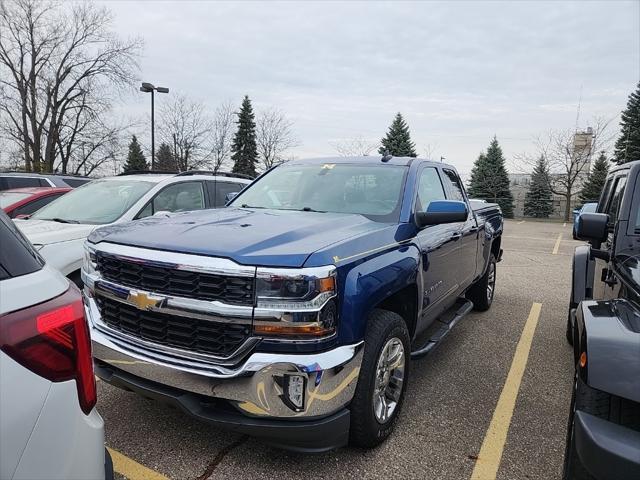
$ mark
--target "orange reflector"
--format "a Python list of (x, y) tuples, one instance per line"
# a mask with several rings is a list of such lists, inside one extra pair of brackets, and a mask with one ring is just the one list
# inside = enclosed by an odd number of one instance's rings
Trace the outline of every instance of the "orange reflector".
[(291, 324), (277, 325), (272, 324), (264, 325), (258, 323), (253, 326), (254, 333), (266, 335), (290, 335), (313, 336), (320, 336), (329, 334), (333, 332), (334, 328), (326, 328), (320, 325), (304, 325), (296, 326)]
[(586, 352), (582, 352), (579, 359), (579, 364), (581, 368), (584, 368), (586, 366), (587, 362), (587, 357)]
[(322, 292), (331, 291), (335, 291), (335, 277), (329, 277), (325, 278), (319, 279), (319, 291)]

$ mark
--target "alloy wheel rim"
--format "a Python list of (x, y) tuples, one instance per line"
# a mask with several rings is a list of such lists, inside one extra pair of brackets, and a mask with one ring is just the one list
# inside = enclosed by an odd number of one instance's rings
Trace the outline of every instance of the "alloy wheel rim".
[(403, 387), (406, 358), (405, 351), (402, 341), (398, 337), (393, 337), (387, 341), (381, 351), (378, 361), (376, 371), (375, 383), (373, 395), (373, 410), (377, 421), (382, 424), (387, 423), (392, 417), (398, 405), (401, 395)]
[(493, 293), (494, 295), (496, 277), (495, 272), (495, 263), (491, 262), (489, 268), (487, 287), (487, 299), (489, 303), (492, 301)]

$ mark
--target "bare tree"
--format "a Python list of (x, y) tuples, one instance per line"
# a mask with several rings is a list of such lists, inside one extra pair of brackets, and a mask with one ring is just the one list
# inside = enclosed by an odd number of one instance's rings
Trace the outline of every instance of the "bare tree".
[(372, 141), (374, 140), (367, 139), (361, 136), (355, 136), (357, 137), (341, 139), (330, 143), (337, 152), (342, 156), (348, 157), (349, 156), (367, 156), (378, 149), (380, 144), (378, 140)]
[(214, 127), (214, 123), (208, 115), (203, 104), (197, 101), (193, 100), (182, 94), (172, 96), (172, 100), (163, 104), (160, 110), (159, 132), (161, 141), (166, 143), (172, 147), (175, 160), (179, 171), (183, 171), (195, 169), (205, 166), (210, 162), (213, 152), (209, 145)]
[(285, 152), (289, 149), (298, 145), (297, 141), (292, 131), (293, 124), (282, 112), (276, 109), (270, 109), (261, 112), (258, 116), (256, 124), (256, 139), (258, 154), (263, 165), (266, 170), (286, 161)]
[(26, 0), (0, 1), (0, 127), (16, 143), (20, 145), (24, 155), (24, 163), (26, 171), (47, 172), (58, 170), (66, 172), (71, 158), (69, 152), (75, 147), (67, 145), (78, 140), (101, 123), (100, 117), (110, 109), (112, 96), (124, 87), (130, 86), (138, 69), (137, 62), (141, 46), (141, 40), (121, 40), (111, 31), (112, 15), (107, 9), (88, 2), (69, 6), (51, 1)]
[(521, 161), (529, 165), (534, 165), (538, 158), (543, 157), (548, 164), (550, 172), (549, 179), (551, 192), (565, 198), (565, 205), (564, 220), (569, 221), (571, 214), (571, 200), (580, 193), (582, 184), (589, 174), (589, 167), (593, 152), (606, 151), (610, 149), (614, 136), (608, 129), (612, 119), (596, 117), (591, 122), (592, 126), (583, 131), (576, 131), (575, 129), (553, 130), (536, 138), (535, 143), (537, 151), (536, 156), (532, 158), (525, 154), (518, 157)]
[(225, 163), (230, 159), (231, 151), (231, 147), (233, 139), (233, 132), (235, 125), (235, 114), (233, 106), (230, 102), (225, 102), (218, 107), (214, 113), (213, 124), (213, 128), (211, 134), (211, 161), (214, 173), (222, 170)]

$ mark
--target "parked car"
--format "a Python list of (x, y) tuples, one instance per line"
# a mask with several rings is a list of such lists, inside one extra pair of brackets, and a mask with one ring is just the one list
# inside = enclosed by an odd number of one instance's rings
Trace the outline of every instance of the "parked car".
[(165, 216), (172, 212), (211, 208), (224, 206), (228, 194), (239, 192), (251, 180), (221, 173), (214, 175), (207, 172), (186, 172), (179, 174), (158, 174), (148, 172), (129, 175), (124, 175), (96, 180), (69, 193), (41, 209), (27, 220), (15, 220), (19, 227), (50, 265), (58, 269), (77, 284), (81, 285), (80, 271), (83, 255), (83, 242), (94, 229), (100, 226), (140, 219), (155, 215)]
[(488, 310), (494, 298), (497, 261), (501, 258), (502, 214), (497, 204), (469, 202), (455, 168), (443, 163), (387, 156), (293, 161), (270, 170), (235, 197), (229, 207), (220, 210), (195, 212), (96, 229), (88, 238), (83, 269), (87, 313), (90, 318), (97, 376), (113, 385), (173, 403), (191, 414), (220, 426), (262, 437), (276, 446), (303, 451), (324, 451), (350, 443), (371, 448), (388, 438), (400, 410), (409, 379), (410, 357), (426, 356), (470, 309)]
[(91, 178), (73, 175), (55, 174), (21, 173), (23, 172), (6, 172), (0, 174), (0, 191), (4, 190), (20, 188), (44, 187), (76, 188), (93, 180)]
[(91, 356), (91, 345), (80, 291), (58, 272), (47, 265), (4, 213), (0, 213), (0, 339), (0, 479), (113, 479), (112, 463), (104, 445), (104, 423), (96, 409), (96, 388)]
[(591, 213), (596, 212), (597, 207), (598, 203), (596, 202), (590, 202), (584, 204), (581, 208), (573, 210), (573, 217), (574, 215), (572, 236), (574, 240), (578, 240), (577, 233), (578, 219), (582, 213)]
[(628, 480), (640, 478), (640, 264), (640, 191), (639, 186), (640, 162), (636, 161), (617, 167), (610, 171), (595, 213), (582, 213), (578, 219), (577, 236), (591, 244), (576, 248), (573, 261), (573, 280), (567, 328), (567, 340), (572, 344), (576, 368), (566, 448), (564, 474), (564, 479), (605, 479)]
[(38, 210), (73, 189), (69, 187), (62, 187), (58, 188), (50, 187), (34, 187), (30, 188), (22, 188), (0, 191), (0, 206), (10, 218), (14, 218), (18, 216), (29, 216)]

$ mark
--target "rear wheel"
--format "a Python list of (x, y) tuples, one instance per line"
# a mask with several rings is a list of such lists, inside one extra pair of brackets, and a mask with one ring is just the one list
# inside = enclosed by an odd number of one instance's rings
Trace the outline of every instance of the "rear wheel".
[(476, 311), (485, 311), (490, 308), (495, 294), (496, 276), (496, 260), (493, 254), (489, 257), (489, 264), (485, 273), (468, 291), (466, 296), (473, 304)]
[(410, 339), (406, 324), (400, 315), (384, 310), (374, 310), (369, 318), (365, 339), (364, 355), (355, 394), (350, 406), (351, 414), (350, 440), (353, 445), (366, 448), (372, 448), (383, 442), (391, 433), (402, 406), (409, 374)]

